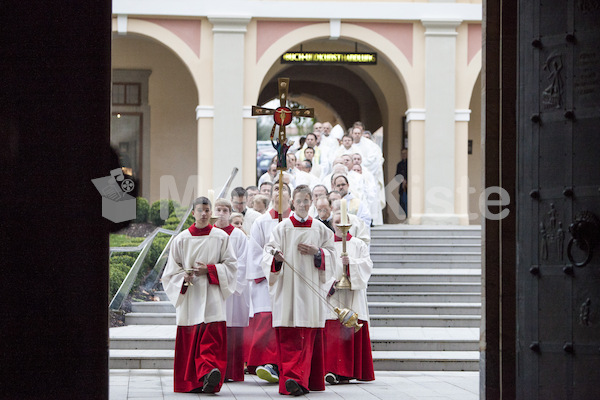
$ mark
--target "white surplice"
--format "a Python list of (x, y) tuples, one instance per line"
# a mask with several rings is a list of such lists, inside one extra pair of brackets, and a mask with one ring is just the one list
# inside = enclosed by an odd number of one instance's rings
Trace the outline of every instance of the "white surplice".
[[(326, 296), (332, 283), (327, 283), (327, 269), (331, 268), (332, 258), (334, 253), (333, 240), (333, 232), (322, 223), (309, 217), (312, 227), (295, 227), (291, 217), (283, 221), (276, 226), (272, 233), (269, 241), (266, 245), (262, 264), (263, 272), (268, 277), (269, 289), (273, 302), (273, 327), (297, 327), (320, 328), (324, 327), (327, 314)], [(314, 255), (304, 255), (299, 252), (297, 246), (301, 243), (314, 245), (322, 250), (322, 260), (325, 265), (325, 270), (320, 270), (314, 266)], [(281, 251), (286, 261), (290, 263), (295, 270), (284, 264), (279, 272), (270, 272), (273, 260), (273, 251)]]
[(237, 258), (237, 283), (234, 293), (226, 299), (226, 317), (227, 327), (247, 327), (249, 323), (250, 295), (248, 283), (246, 276), (246, 263), (248, 238), (239, 228), (234, 228), (230, 235), (230, 241)]
[[(350, 259), (349, 272), (349, 279), (351, 283), (351, 289), (337, 289), (334, 294), (330, 297), (329, 302), (333, 307), (348, 308), (357, 313), (360, 320), (369, 322), (369, 316), (366, 289), (373, 267), (373, 263), (370, 257), (367, 245), (361, 240), (352, 237), (346, 243), (346, 250)], [(342, 241), (337, 241), (333, 244), (336, 250), (334, 273), (335, 278), (338, 282), (342, 277), (343, 271), (343, 267), (340, 256), (342, 252)], [(333, 312), (330, 312), (327, 319), (337, 319), (337, 315)]]
[[(274, 209), (272, 208), (255, 220), (250, 234), (247, 253), (246, 274), (246, 278), (249, 282), (251, 300), (250, 317), (257, 313), (272, 311), (271, 299), (269, 294), (268, 283), (266, 279), (256, 284), (255, 279), (267, 278), (266, 277), (261, 267), (263, 256), (264, 247), (269, 240), (272, 231), (279, 222)], [(283, 215), (289, 215), (288, 212)]]
[[(161, 279), (162, 283), (167, 295), (176, 308), (176, 325), (181, 326), (187, 326), (220, 321), (226, 321), (225, 300), (235, 291), (237, 270), (236, 259), (229, 237), (224, 231), (213, 227), (208, 235), (194, 236), (187, 230), (183, 231), (174, 238), (171, 245), (169, 257)], [(184, 269), (191, 269), (197, 260), (208, 265), (215, 265), (219, 284), (209, 284), (208, 275), (195, 276), (193, 280), (193, 286), (188, 286), (186, 294), (181, 294), (185, 273)]]

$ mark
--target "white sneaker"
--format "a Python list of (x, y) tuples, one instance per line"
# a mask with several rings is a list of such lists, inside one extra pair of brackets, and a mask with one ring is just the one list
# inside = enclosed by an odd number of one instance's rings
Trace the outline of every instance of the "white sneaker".
[(271, 383), (275, 383), (279, 382), (279, 378), (277, 373), (271, 364), (265, 364), (265, 365), (257, 367), (256, 370), (256, 374), (258, 377)]

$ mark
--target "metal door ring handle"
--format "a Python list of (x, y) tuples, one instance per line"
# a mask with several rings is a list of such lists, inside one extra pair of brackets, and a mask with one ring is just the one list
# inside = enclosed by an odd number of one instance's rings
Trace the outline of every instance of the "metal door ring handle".
[[(583, 267), (587, 265), (591, 261), (593, 253), (592, 248), (590, 244), (586, 239), (582, 238), (577, 239), (571, 238), (568, 244), (567, 249), (567, 255), (569, 260), (574, 266), (579, 267)], [(585, 248), (587, 255), (585, 260), (579, 263), (575, 261), (571, 252), (573, 243), (577, 243), (578, 247), (583, 250)], [(583, 244), (583, 247), (578, 244)]]

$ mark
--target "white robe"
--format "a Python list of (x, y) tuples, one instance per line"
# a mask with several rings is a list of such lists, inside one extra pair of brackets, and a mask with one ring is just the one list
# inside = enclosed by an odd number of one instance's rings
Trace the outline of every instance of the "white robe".
[[(183, 231), (174, 238), (171, 245), (169, 257), (161, 279), (164, 288), (169, 299), (176, 306), (176, 325), (181, 326), (191, 326), (203, 323), (226, 321), (225, 301), (236, 289), (236, 276), (237, 272), (236, 259), (229, 237), (223, 230), (213, 227), (208, 235), (202, 236), (192, 236), (188, 229)], [(184, 281), (185, 273), (184, 269), (190, 269), (194, 266), (196, 261), (215, 265), (219, 281), (219, 285), (209, 284), (208, 275), (195, 276), (193, 280), (193, 286), (189, 286), (185, 294), (180, 293)]]
[[(350, 259), (349, 272), (349, 276), (351, 284), (351, 289), (336, 290), (334, 294), (329, 298), (329, 302), (333, 307), (348, 308), (357, 313), (360, 320), (369, 321), (369, 315), (367, 299), (367, 285), (373, 269), (373, 263), (370, 257), (366, 244), (360, 240), (353, 237), (346, 243), (346, 250)], [(339, 281), (343, 273), (343, 266), (341, 261), (342, 245), (342, 241), (334, 243), (336, 251), (334, 274), (336, 280)], [(327, 319), (338, 319), (334, 312), (330, 312)]]
[(348, 214), (348, 218), (349, 222), (352, 226), (349, 231), (352, 236), (363, 241), (369, 248), (371, 239), (370, 234), (370, 227), (366, 226), (363, 220), (356, 216), (352, 214)]
[[(378, 196), (380, 203), (380, 207), (381, 209), (385, 207), (385, 186), (383, 174), (383, 163), (384, 161), (382, 151), (373, 141), (369, 139), (361, 138), (360, 143), (354, 143), (354, 146), (358, 149), (362, 156), (362, 167), (368, 169), (375, 178), (378, 190)], [(383, 220), (379, 221), (379, 214), (374, 217), (378, 218), (374, 222), (374, 224), (382, 224)]]
[(230, 242), (237, 257), (237, 283), (234, 293), (226, 299), (226, 317), (227, 327), (244, 327), (248, 326), (249, 320), (250, 296), (248, 284), (246, 277), (246, 263), (248, 238), (239, 228), (234, 228), (230, 235)]
[[(331, 267), (332, 257), (334, 253), (333, 240), (333, 232), (322, 223), (313, 219), (311, 227), (294, 227), (291, 218), (283, 221), (275, 227), (265, 248), (262, 266), (264, 273), (269, 276), (269, 291), (273, 300), (273, 327), (297, 327), (324, 328), (327, 313), (326, 295), (331, 285), (327, 286), (327, 269)], [(319, 270), (314, 265), (314, 255), (302, 255), (297, 248), (299, 243), (311, 244), (322, 249), (325, 263), (325, 270)], [(279, 272), (270, 272), (273, 259), (272, 251), (281, 251), (286, 260), (294, 267), (295, 272), (285, 263)], [(313, 289), (319, 294), (314, 294)], [(302, 274), (303, 278), (296, 274)]]
[(244, 231), (248, 234), (251, 230), (253, 224), (256, 219), (262, 215), (262, 214), (258, 212), (251, 208), (246, 208), (246, 211), (244, 215), (243, 224), (242, 226)]
[(254, 282), (255, 279), (266, 278), (261, 266), (263, 255), (264, 247), (269, 240), (272, 231), (279, 222), (277, 218), (272, 218), (270, 209), (258, 218), (257, 218), (250, 233), (247, 254), (246, 278), (249, 282), (251, 300), (250, 317), (257, 313), (264, 312), (272, 312), (271, 299), (269, 293), (268, 282), (265, 280), (259, 283)]
[(354, 196), (352, 192), (350, 192), (344, 196), (348, 203), (348, 210), (347, 208), (349, 214), (353, 214), (357, 216), (362, 219), (369, 228), (371, 224), (372, 218), (368, 209), (368, 206), (360, 200), (360, 198)]

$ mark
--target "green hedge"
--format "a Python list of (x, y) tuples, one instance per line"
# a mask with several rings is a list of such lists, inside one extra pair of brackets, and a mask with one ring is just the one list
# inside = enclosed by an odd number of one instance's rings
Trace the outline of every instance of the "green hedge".
[[(176, 215), (184, 215), (188, 210), (182, 207), (178, 207), (170, 214), (168, 219), (165, 222), (163, 228), (167, 229), (172, 230), (176, 229), (181, 220)], [(182, 231), (188, 228), (195, 222), (194, 217), (190, 214), (187, 219), (183, 226)]]
[(162, 226), (166, 221), (161, 218), (160, 214), (161, 204), (168, 202), (168, 207), (169, 215), (175, 211), (175, 208), (180, 205), (172, 200), (159, 200), (154, 202), (150, 208), (149, 214), (149, 218), (150, 222), (157, 226)]
[(120, 252), (119, 253), (115, 253), (110, 257), (109, 264), (109, 301), (111, 301), (134, 263), (139, 253), (137, 252), (124, 253)]
[(136, 200), (136, 217), (135, 222), (140, 223), (144, 223), (148, 221), (149, 211), (150, 208), (148, 200), (142, 197), (137, 197)]

